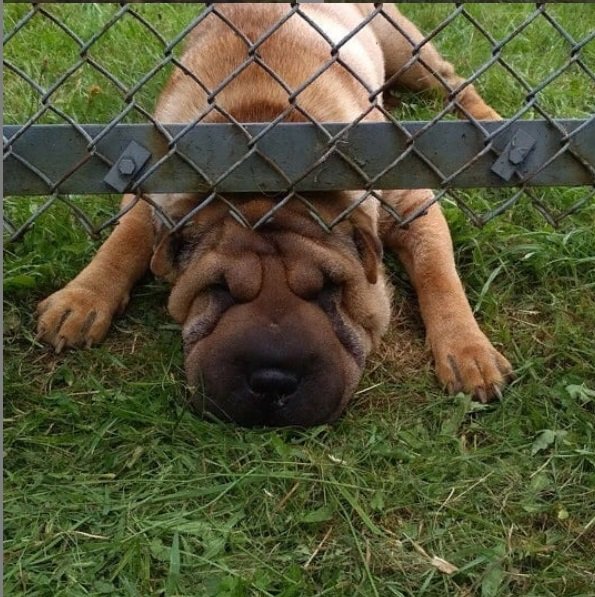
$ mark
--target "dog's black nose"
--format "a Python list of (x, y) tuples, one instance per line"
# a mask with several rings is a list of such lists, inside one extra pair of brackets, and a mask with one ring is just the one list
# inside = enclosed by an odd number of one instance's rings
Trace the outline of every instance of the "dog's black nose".
[(251, 390), (256, 393), (267, 397), (272, 400), (277, 400), (284, 396), (288, 396), (297, 390), (299, 383), (298, 377), (290, 371), (276, 368), (262, 368), (254, 371), (250, 374), (248, 382)]

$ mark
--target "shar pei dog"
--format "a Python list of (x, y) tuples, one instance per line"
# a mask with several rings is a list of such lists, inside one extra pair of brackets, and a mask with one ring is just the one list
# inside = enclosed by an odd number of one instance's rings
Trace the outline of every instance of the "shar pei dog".
[[(382, 264), (383, 245), (401, 259), (416, 291), (438, 379), (447, 392), (466, 392), (483, 402), (499, 397), (512, 372), (511, 365), (492, 345), (476, 323), (456, 270), (449, 230), (438, 204), (403, 229), (380, 209), (377, 200), (369, 197), (329, 234), (312, 217), (302, 201), (289, 202), (255, 230), (242, 226), (231, 216), (224, 201), (211, 201), (174, 234), (158, 223), (148, 202), (140, 201), (129, 210), (89, 264), (74, 280), (39, 304), (38, 337), (60, 351), (65, 347), (87, 347), (104, 339), (113, 318), (125, 308), (134, 285), (148, 269), (171, 283), (168, 311), (182, 326), (186, 378), (195, 389), (193, 402), (200, 412), (244, 425), (307, 426), (334, 421), (342, 413), (359, 382), (368, 354), (377, 346), (390, 320), (391, 292)], [(444, 92), (443, 79), (454, 89), (463, 81), (429, 42), (421, 47), (420, 56), (431, 71), (415, 61), (403, 70), (413, 53), (409, 39), (420, 43), (424, 36), (390, 4), (383, 11), (407, 33), (402, 36), (384, 16), (374, 18), (340, 48), (341, 61), (335, 61), (290, 101), (290, 91), (298, 89), (331, 59), (331, 46), (357, 27), (374, 8), (373, 4), (302, 4), (301, 9), (310, 22), (296, 14), (274, 28), (289, 10), (280, 4), (221, 4), (190, 32), (182, 59), (158, 101), (154, 118), (161, 123), (190, 123), (206, 112), (202, 122), (227, 122), (226, 113), (239, 122), (270, 122), (289, 109), (285, 122), (306, 121), (305, 112), (320, 122), (351, 122), (365, 113), (364, 122), (385, 120), (379, 109), (370, 110), (369, 89), (377, 89), (389, 81), (414, 90), (434, 89)], [(328, 222), (352, 205), (359, 192), (308, 193), (308, 202)], [(253, 224), (275, 206), (275, 198), (261, 194), (233, 194), (226, 197)], [(151, 198), (174, 222), (187, 215), (205, 196), (186, 194), (159, 194)], [(432, 191), (385, 191), (382, 198), (405, 216), (429, 200)], [(458, 103), (477, 119), (499, 119), (499, 115), (485, 103), (471, 84), (458, 94)], [(259, 57), (233, 77), (229, 75), (249, 58), (250, 44), (272, 29), (269, 38), (257, 48)], [(123, 207), (134, 198), (125, 194)]]

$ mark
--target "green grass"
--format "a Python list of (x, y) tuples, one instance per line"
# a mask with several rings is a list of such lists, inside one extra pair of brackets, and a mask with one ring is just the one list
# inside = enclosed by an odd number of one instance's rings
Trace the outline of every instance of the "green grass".
[[(345, 416), (334, 426), (307, 430), (246, 430), (200, 421), (185, 409), (180, 335), (165, 311), (167, 287), (149, 279), (136, 290), (128, 313), (117, 321), (106, 343), (92, 350), (56, 356), (33, 341), (35, 304), (75, 275), (97, 249), (63, 204), (48, 209), (22, 242), (9, 245), (5, 252), (4, 587), (7, 595), (297, 595), (480, 595), (593, 596), (593, 554), (595, 547), (595, 349), (595, 208), (591, 204), (553, 231), (525, 199), (511, 211), (477, 231), (454, 205), (446, 204), (463, 281), (486, 332), (514, 363), (519, 375), (502, 404), (480, 407), (463, 396), (445, 397), (434, 381), (411, 288), (398, 266), (391, 267), (397, 291), (393, 326)], [(76, 54), (54, 27), (40, 19), (6, 46), (6, 55), (48, 85)], [(91, 52), (128, 84), (149, 70), (161, 48), (129, 18)], [(107, 121), (123, 106), (111, 83), (85, 68), (57, 98), (62, 108), (82, 122)], [(533, 83), (543, 79), (568, 53), (549, 24), (539, 21), (507, 49), (508, 57)], [(559, 78), (542, 99), (555, 116), (584, 117), (592, 111), (592, 86), (575, 71)], [(468, 75), (486, 58), (486, 48), (477, 32), (461, 53), (456, 45), (470, 33), (462, 20), (438, 36), (438, 47)], [(52, 6), (85, 40), (117, 9), (111, 5)], [(484, 75), (479, 86), (499, 112), (511, 115), (519, 105), (519, 91), (497, 67)], [(472, 6), (473, 13), (499, 39), (532, 10), (531, 6)], [(5, 76), (5, 121), (22, 122), (35, 108), (34, 96), (11, 75)], [(197, 10), (196, 5), (139, 7), (170, 39)], [(577, 39), (593, 26), (594, 6), (566, 6), (548, 8)], [(72, 199), (97, 223), (114, 212), (116, 197)], [(448, 10), (445, 6), (406, 6), (403, 10), (429, 31)], [(584, 190), (542, 189), (537, 195), (555, 210), (570, 206)], [(405, 95), (401, 108), (407, 118), (428, 118), (438, 105), (429, 100)], [(26, 220), (41, 200), (9, 199), (5, 210), (17, 223)], [(460, 195), (475, 208), (484, 210), (507, 193), (469, 191)], [(20, 4), (5, 8), (6, 29), (29, 8)], [(165, 73), (139, 96), (149, 110)], [(594, 42), (584, 51), (584, 61), (595, 69)], [(459, 569), (447, 575), (436, 555)]]

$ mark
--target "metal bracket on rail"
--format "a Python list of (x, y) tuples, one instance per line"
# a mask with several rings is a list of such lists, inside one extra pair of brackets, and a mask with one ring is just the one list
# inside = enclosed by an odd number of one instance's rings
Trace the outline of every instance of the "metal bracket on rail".
[(135, 179), (147, 163), (151, 157), (151, 152), (135, 141), (131, 141), (130, 143), (116, 161), (111, 169), (105, 177), (103, 181), (119, 192), (124, 192), (130, 189)]
[(490, 170), (496, 174), (505, 181), (509, 181), (515, 173), (522, 177), (524, 176), (527, 159), (529, 155), (535, 147), (537, 142), (531, 135), (521, 130), (517, 130), (496, 161)]

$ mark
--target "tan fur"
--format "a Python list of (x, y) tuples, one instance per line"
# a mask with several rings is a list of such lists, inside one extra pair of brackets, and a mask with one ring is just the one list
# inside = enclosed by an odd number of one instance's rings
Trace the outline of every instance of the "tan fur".
[[(312, 221), (303, 205), (295, 200), (277, 212), (274, 230), (260, 233), (243, 229), (227, 215), (225, 204), (210, 204), (183, 230), (181, 241), (190, 246), (200, 237), (201, 251), (184, 262), (177, 262), (171, 238), (153, 229), (149, 207), (141, 201), (129, 211), (86, 269), (63, 289), (39, 304), (38, 335), (57, 349), (93, 344), (104, 338), (114, 314), (125, 306), (132, 286), (151, 264), (154, 272), (173, 282), (169, 310), (189, 334), (195, 319), (214, 307), (207, 290), (222, 280), (242, 306), (242, 319), (225, 315), (212, 334), (187, 351), (186, 364), (189, 372), (219, 353), (221, 358), (253, 336), (255, 343), (270, 341), (277, 321), (331, 355), (328, 364), (345, 394), (327, 419), (337, 417), (362, 373), (334, 336), (334, 332), (309, 302), (328, 279), (343, 288), (340, 313), (367, 355), (378, 343), (388, 324), (390, 292), (380, 260), (379, 239), (403, 261), (415, 287), (440, 382), (451, 392), (463, 390), (484, 401), (497, 396), (511, 374), (510, 364), (491, 345), (475, 321), (456, 271), (447, 225), (437, 205), (404, 230), (379, 211), (377, 203), (369, 198), (329, 235)], [(403, 36), (380, 14), (340, 49), (341, 61), (320, 72), (331, 56), (328, 42), (298, 15), (294, 15), (256, 47), (257, 62), (242, 68), (248, 57), (248, 46), (260, 40), (289, 10), (288, 6), (265, 4), (222, 4), (189, 35), (186, 51), (157, 103), (155, 118), (163, 123), (228, 122), (228, 115), (240, 122), (265, 122), (279, 117), (288, 122), (313, 120), (347, 122), (363, 117), (366, 122), (383, 120), (380, 109), (370, 109), (370, 93), (387, 82), (415, 89), (440, 89), (446, 97), (464, 81), (430, 44), (423, 45), (419, 54), (436, 76), (415, 61), (404, 69), (411, 57), (410, 39), (417, 45), (424, 36), (390, 4), (383, 10), (405, 32)], [(301, 9), (336, 44), (375, 8), (370, 4), (302, 4)], [(322, 217), (331, 222), (359, 194), (344, 192), (308, 197)], [(478, 119), (496, 119), (500, 116), (484, 102), (471, 84), (456, 97), (465, 112)], [(430, 191), (386, 191), (383, 196), (401, 213), (409, 213), (429, 198)], [(177, 220), (200, 199), (190, 195), (154, 195), (152, 199)], [(255, 222), (274, 205), (267, 197), (230, 197), (249, 221)], [(262, 338), (252, 328), (261, 321)], [(444, 89), (438, 78), (442, 78), (450, 89)], [(374, 100), (382, 106), (382, 93)]]

